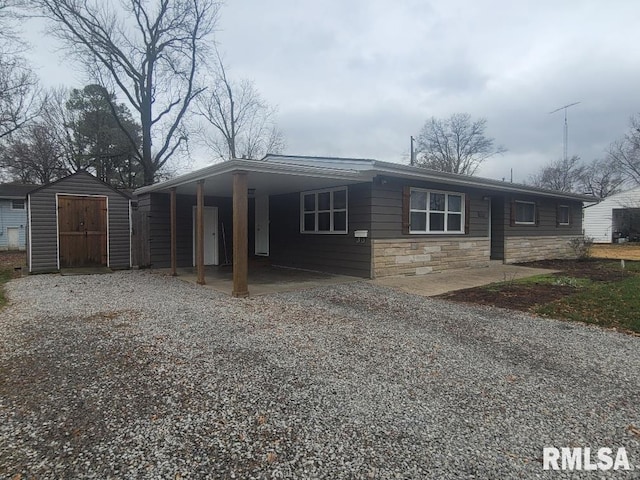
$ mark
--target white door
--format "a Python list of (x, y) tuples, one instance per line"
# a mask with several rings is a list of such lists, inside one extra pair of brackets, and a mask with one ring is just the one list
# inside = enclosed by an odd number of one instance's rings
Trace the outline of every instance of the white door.
[(265, 195), (266, 196), (260, 196), (255, 198), (255, 255), (268, 256), (269, 254), (269, 197)]
[(9, 250), (19, 250), (20, 246), (19, 239), (19, 227), (7, 227), (7, 231), (8, 247)]
[[(204, 224), (204, 265), (218, 265), (218, 207), (213, 207), (205, 206), (203, 210)], [(196, 208), (194, 205), (192, 214), (193, 222), (193, 265), (196, 266)]]

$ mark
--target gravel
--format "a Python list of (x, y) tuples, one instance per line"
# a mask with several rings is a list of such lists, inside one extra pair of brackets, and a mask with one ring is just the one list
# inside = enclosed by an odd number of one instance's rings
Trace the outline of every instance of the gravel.
[(547, 472), (542, 469), (542, 447), (625, 447), (635, 471), (584, 472), (584, 478), (640, 478), (640, 470), (640, 348), (640, 338), (588, 326), (532, 317), (524, 314), (412, 296), (362, 282), (240, 300), (172, 278), (141, 271), (92, 276), (41, 275), (15, 280), (5, 286), (12, 304), (0, 313), (0, 476), (12, 478), (448, 478), (582, 478), (574, 472)]

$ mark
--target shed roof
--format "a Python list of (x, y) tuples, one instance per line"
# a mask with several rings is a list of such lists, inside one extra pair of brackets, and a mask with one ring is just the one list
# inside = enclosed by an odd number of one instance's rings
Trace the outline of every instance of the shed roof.
[(104, 182), (90, 173), (85, 171), (79, 171), (61, 178), (51, 183), (44, 185), (38, 187), (28, 192), (28, 194), (33, 194), (45, 189), (53, 188), (59, 183), (64, 181), (69, 178), (76, 176), (86, 176), (94, 181), (104, 185), (118, 194), (124, 197), (128, 200), (131, 200), (131, 195), (127, 192), (122, 191), (117, 189), (105, 182)]

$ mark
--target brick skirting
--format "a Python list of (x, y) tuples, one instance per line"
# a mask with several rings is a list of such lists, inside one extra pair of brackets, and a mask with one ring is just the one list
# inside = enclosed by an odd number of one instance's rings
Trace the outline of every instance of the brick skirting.
[(527, 236), (505, 237), (505, 263), (514, 263), (550, 259), (569, 259), (576, 258), (575, 253), (568, 243), (575, 238), (582, 238), (578, 235), (570, 235), (568, 236)]
[(449, 238), (428, 238), (376, 240), (372, 240), (372, 278), (397, 275), (421, 275), (429, 273), (458, 268), (488, 266), (490, 257), (490, 243), (487, 237), (471, 237)]

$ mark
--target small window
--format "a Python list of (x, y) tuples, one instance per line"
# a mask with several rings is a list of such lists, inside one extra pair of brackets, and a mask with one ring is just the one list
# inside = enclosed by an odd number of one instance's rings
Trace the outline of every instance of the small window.
[(515, 224), (526, 224), (531, 225), (535, 224), (536, 214), (536, 207), (535, 203), (527, 202), (515, 201)]
[(12, 204), (11, 208), (14, 210), (24, 210), (25, 208), (25, 200), (21, 199), (20, 200), (14, 199), (13, 201), (12, 199)]
[(347, 227), (347, 187), (305, 192), (301, 192), (301, 233), (331, 233), (346, 234), (348, 230)]
[(561, 225), (569, 225), (570, 223), (570, 210), (569, 206), (565, 205), (560, 205), (558, 208), (558, 224)]
[(410, 233), (464, 233), (463, 208), (463, 194), (415, 189), (411, 189), (410, 198)]

